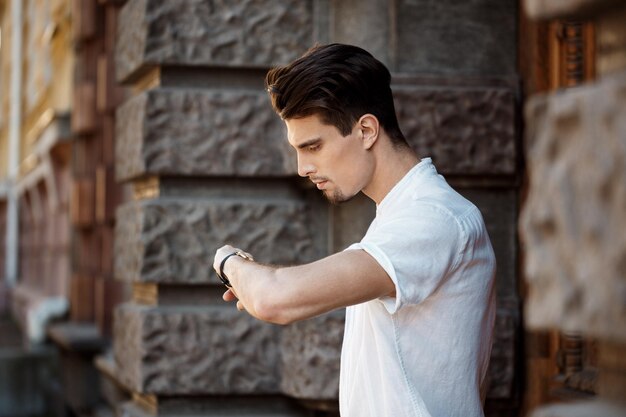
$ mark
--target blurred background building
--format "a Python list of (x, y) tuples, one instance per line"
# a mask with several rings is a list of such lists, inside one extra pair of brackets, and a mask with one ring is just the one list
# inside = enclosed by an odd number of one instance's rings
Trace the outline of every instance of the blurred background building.
[(626, 2), (606, 0), (479, 0), (470, 2), (413, 0), (175, 0), (0, 0), (0, 407), (0, 417), (41, 416), (337, 416), (338, 363), (343, 330), (343, 311), (284, 327), (260, 323), (221, 301), (222, 286), (212, 272), (213, 252), (226, 241), (247, 249), (260, 261), (282, 264), (307, 262), (342, 249), (360, 239), (376, 210), (364, 196), (341, 206), (330, 206), (296, 171), (295, 158), (285, 139), (285, 127), (272, 111), (262, 82), (268, 68), (291, 61), (315, 43), (343, 42), (363, 46), (390, 67), (400, 125), (419, 155), (430, 156), (455, 188), (477, 204), (485, 217), (498, 259), (496, 337), (489, 374), (490, 386), (485, 408), (487, 416), (625, 416), (626, 362), (621, 354), (626, 344)]

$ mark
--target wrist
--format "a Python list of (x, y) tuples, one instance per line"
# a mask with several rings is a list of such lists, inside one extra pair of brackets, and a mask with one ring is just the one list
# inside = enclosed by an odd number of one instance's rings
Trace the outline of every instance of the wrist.
[(240, 262), (246, 260), (252, 261), (253, 259), (250, 255), (240, 250), (237, 250), (227, 255), (221, 260), (217, 274), (218, 276), (227, 287), (232, 287), (231, 279), (236, 272), (236, 265), (233, 264), (236, 262)]
[(228, 279), (232, 286), (233, 280), (237, 274), (237, 263), (244, 260), (235, 254), (231, 255), (226, 261), (222, 270), (224, 277)]

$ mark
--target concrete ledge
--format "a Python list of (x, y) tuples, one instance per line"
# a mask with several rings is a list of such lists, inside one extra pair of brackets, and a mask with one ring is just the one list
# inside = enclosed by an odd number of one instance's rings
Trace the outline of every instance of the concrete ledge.
[(94, 361), (96, 368), (100, 374), (100, 388), (103, 398), (111, 409), (116, 410), (123, 404), (131, 400), (131, 390), (120, 382), (117, 377), (117, 371), (112, 353), (111, 351), (107, 353), (96, 357)]
[(63, 297), (54, 297), (43, 294), (37, 290), (20, 284), (14, 288), (12, 295), (12, 305), (13, 313), (20, 324), (28, 341), (32, 343), (40, 343), (44, 341), (46, 334), (46, 327), (49, 321), (54, 318), (63, 316), (67, 311), (69, 307), (69, 303), (67, 299)]
[(97, 352), (101, 351), (107, 346), (108, 342), (101, 334), (97, 326), (93, 323), (85, 323), (67, 322), (50, 326), (48, 333), (49, 337), (59, 346), (68, 351), (85, 352)]

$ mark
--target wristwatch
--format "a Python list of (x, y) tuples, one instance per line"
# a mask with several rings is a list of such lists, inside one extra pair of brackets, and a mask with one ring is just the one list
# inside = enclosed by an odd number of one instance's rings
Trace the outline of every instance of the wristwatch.
[(228, 255), (221, 261), (219, 269), (217, 273), (218, 278), (222, 281), (225, 286), (229, 288), (232, 287), (229, 280), (225, 274), (223, 270), (227, 259), (233, 256), (237, 256), (250, 261), (254, 261), (253, 257), (239, 250), (236, 251)]

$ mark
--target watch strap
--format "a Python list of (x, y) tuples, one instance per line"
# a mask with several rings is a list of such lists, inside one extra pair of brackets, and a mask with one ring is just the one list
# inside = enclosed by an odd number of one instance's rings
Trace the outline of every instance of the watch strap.
[(233, 256), (238, 256), (238, 251), (231, 253), (224, 257), (220, 264), (219, 271), (217, 274), (220, 279), (224, 284), (226, 287), (231, 288), (232, 286), (229, 280), (225, 274), (223, 270), (225, 265), (226, 260)]

